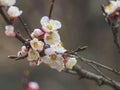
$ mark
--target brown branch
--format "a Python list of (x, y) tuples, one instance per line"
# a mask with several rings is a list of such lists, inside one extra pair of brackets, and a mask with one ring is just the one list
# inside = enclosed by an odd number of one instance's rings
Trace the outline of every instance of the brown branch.
[(18, 32), (16, 32), (16, 36), (15, 37), (20, 41), (23, 43), (27, 42), (26, 41), (26, 39)]
[(112, 28), (113, 38), (114, 38), (114, 42), (117, 47), (119, 51), (120, 54), (120, 46), (118, 40), (118, 28)]
[(98, 74), (105, 78), (106, 79), (110, 81), (114, 84), (115, 84), (115, 81), (111, 79), (111, 78), (107, 76), (101, 71), (97, 68), (97, 66), (90, 63), (88, 63), (94, 70), (98, 72)]
[[(92, 64), (98, 66), (96, 67), (102, 68), (111, 72), (112, 72), (117, 75), (120, 75), (120, 71), (117, 70), (109, 67), (97, 62), (83, 57), (79, 55), (75, 52), (72, 52), (76, 50), (74, 50), (70, 52), (62, 53), (56, 52), (56, 54), (60, 54), (64, 56), (68, 56), (77, 58), (83, 62), (89, 65)], [(89, 63), (90, 63), (91, 64), (89, 64)]]
[(86, 63), (90, 63), (96, 65), (96, 66), (104, 69), (112, 72), (116, 74), (116, 75), (120, 75), (120, 72), (115, 69), (113, 69), (109, 67), (99, 63), (92, 60), (90, 60), (86, 58), (82, 57), (79, 55), (75, 56), (78, 58), (82, 61)]
[(83, 47), (78, 47), (77, 49), (67, 53), (72, 54), (74, 55), (75, 53), (75, 56), (78, 52), (86, 50), (88, 47), (89, 46), (81, 46)]
[(95, 81), (100, 85), (107, 85), (112, 87), (118, 90), (120, 90), (120, 84), (119, 83), (115, 81), (114, 83), (100, 75), (98, 75), (94, 73), (93, 73), (81, 68), (80, 66), (76, 65), (75, 67), (74, 65), (73, 71), (76, 71), (79, 77), (80, 75), (80, 78), (84, 78), (89, 79)]
[(9, 55), (8, 58), (13, 59), (16, 61), (26, 58), (28, 55), (23, 56), (19, 57), (16, 55)]
[(55, 1), (56, 0), (52, 0), (51, 2), (49, 14), (49, 18), (51, 18), (54, 5)]
[(29, 29), (27, 24), (26, 24), (21, 16), (18, 17), (18, 18), (21, 23), (23, 26), (27, 34), (30, 38), (31, 40), (32, 38), (30, 34), (30, 29)]
[[(0, 9), (0, 13), (5, 21), (8, 25), (13, 25), (13, 23), (8, 19), (3, 10), (1, 6)], [(15, 37), (20, 41), (23, 43), (27, 42), (26, 41), (24, 37), (19, 33), (16, 32), (16, 36)]]
[(3, 9), (2, 8), (1, 6), (0, 8), (0, 13), (8, 25), (12, 25), (12, 22), (8, 19), (4, 13)]

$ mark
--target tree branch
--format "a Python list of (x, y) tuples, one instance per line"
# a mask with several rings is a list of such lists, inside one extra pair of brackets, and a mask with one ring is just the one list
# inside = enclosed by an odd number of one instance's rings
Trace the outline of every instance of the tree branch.
[[(80, 76), (82, 78), (90, 79), (91, 80), (95, 81), (100, 85), (107, 85), (112, 87), (118, 90), (120, 90), (120, 84), (119, 83), (115, 81), (114, 83), (100, 75), (98, 75), (94, 73), (93, 73), (81, 68), (80, 66), (76, 65), (75, 67), (74, 65), (73, 71), (76, 71), (79, 77)], [(99, 84), (100, 83), (102, 84)]]
[(117, 47), (119, 51), (120, 54), (120, 46), (118, 40), (118, 28), (112, 28), (113, 38), (114, 36), (114, 42)]
[(21, 23), (23, 26), (27, 34), (30, 38), (31, 40), (32, 38), (30, 34), (30, 31), (27, 24), (26, 24), (21, 16), (18, 17), (18, 18)]
[(120, 75), (120, 72), (115, 69), (113, 69), (109, 67), (99, 63), (92, 60), (90, 60), (79, 55), (75, 56), (80, 59), (82, 61), (86, 63), (90, 63), (96, 65), (96, 66), (104, 69), (112, 72), (116, 74), (116, 75)]
[(0, 8), (0, 13), (8, 25), (12, 25), (12, 22), (8, 19), (4, 13), (3, 9), (2, 8), (1, 6)]
[(49, 14), (49, 18), (51, 18), (54, 5), (55, 1), (56, 0), (52, 0), (51, 2)]

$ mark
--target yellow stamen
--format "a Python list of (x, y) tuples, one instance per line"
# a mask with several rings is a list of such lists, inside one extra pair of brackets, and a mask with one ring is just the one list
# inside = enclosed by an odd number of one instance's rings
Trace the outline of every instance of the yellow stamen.
[(48, 26), (47, 24), (47, 28), (50, 30), (52, 30), (52, 25), (49, 24)]
[(34, 47), (37, 48), (38, 47), (38, 43), (36, 42), (34, 42)]
[(110, 5), (105, 6), (105, 10), (110, 10), (113, 5), (113, 3), (108, 4)]
[(36, 53), (32, 51), (31, 50), (30, 55), (33, 57), (37, 56), (36, 55)]
[(52, 39), (52, 36), (47, 36), (46, 39), (48, 40)]
[(57, 47), (63, 47), (63, 43), (61, 42), (57, 44)]
[(57, 58), (58, 57), (54, 54), (53, 54), (51, 55), (50, 56), (51, 60), (56, 60)]

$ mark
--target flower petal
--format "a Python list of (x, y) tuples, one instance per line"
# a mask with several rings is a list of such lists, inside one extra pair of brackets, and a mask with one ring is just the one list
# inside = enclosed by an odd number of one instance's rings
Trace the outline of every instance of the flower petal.
[(61, 26), (62, 26), (60, 21), (56, 20), (50, 20), (50, 24), (53, 26), (53, 30), (56, 30), (61, 28)]
[(42, 26), (46, 25), (49, 21), (49, 18), (46, 16), (44, 16), (42, 17), (40, 22)]

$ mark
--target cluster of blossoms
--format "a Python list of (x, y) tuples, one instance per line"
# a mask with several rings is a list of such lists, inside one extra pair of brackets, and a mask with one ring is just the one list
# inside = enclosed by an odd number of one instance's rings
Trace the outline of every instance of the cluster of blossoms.
[(34, 29), (34, 30), (31, 34), (32, 40), (29, 40), (29, 46), (22, 46), (21, 50), (18, 53), (18, 57), (21, 57), (27, 55), (27, 60), (28, 60), (30, 65), (41, 65), (39, 64), (44, 63), (46, 64), (52, 68), (53, 68), (59, 71), (66, 69), (64, 68), (72, 69), (72, 68), (77, 62), (76, 58), (68, 56), (69, 55), (62, 55), (67, 51), (62, 45), (62, 41), (61, 43), (59, 32), (58, 34), (58, 29), (62, 28), (61, 27), (61, 23), (60, 22), (56, 20), (50, 19), (46, 16), (42, 17), (42, 18), (40, 22), (42, 26), (41, 28)]
[[(8, 16), (11, 21), (15, 21), (13, 20), (15, 19), (21, 15), (23, 11), (22, 10), (18, 10), (20, 9), (16, 6), (15, 7), (16, 0), (0, 0), (0, 6), (2, 7), (6, 7), (4, 8), (8, 10), (7, 11)], [(10, 25), (6, 25), (5, 28), (5, 35), (8, 36), (14, 37), (16, 34), (14, 31), (14, 27), (11, 23)]]
[[(52, 68), (57, 69), (55, 70), (61, 71), (67, 68), (68, 69), (72, 69), (73, 67), (77, 62), (76, 58), (69, 56), (71, 55), (66, 55), (64, 54), (67, 50), (64, 48), (60, 39), (60, 34), (59, 36), (58, 29), (62, 28), (61, 27), (61, 22), (60, 22), (57, 20), (50, 19), (46, 16), (44, 16), (40, 21), (40, 22), (42, 26), (41, 28), (34, 29), (32, 33), (31, 34), (31, 39), (26, 40), (25, 44), (24, 45), (18, 53), (17, 56), (18, 58), (22, 57), (27, 56), (27, 61), (28, 59), (29, 63), (31, 66), (36, 65), (41, 65), (39, 64), (44, 63), (46, 64)], [(16, 0), (0, 0), (0, 5), (3, 7), (7, 7), (7, 13), (9, 17), (10, 22), (11, 22), (12, 22), (22, 14), (22, 12), (18, 7), (14, 6), (13, 6), (16, 2)], [(5, 35), (9, 37), (14, 37), (18, 34), (14, 31), (14, 26), (10, 23), (10, 25), (6, 25), (5, 28)]]
[(120, 9), (120, 1), (118, 0), (114, 1), (110, 1), (108, 5), (104, 6), (103, 10), (104, 8), (104, 12), (105, 16), (107, 16), (108, 19), (109, 17), (109, 20), (113, 23), (119, 22), (120, 20), (119, 21)]

